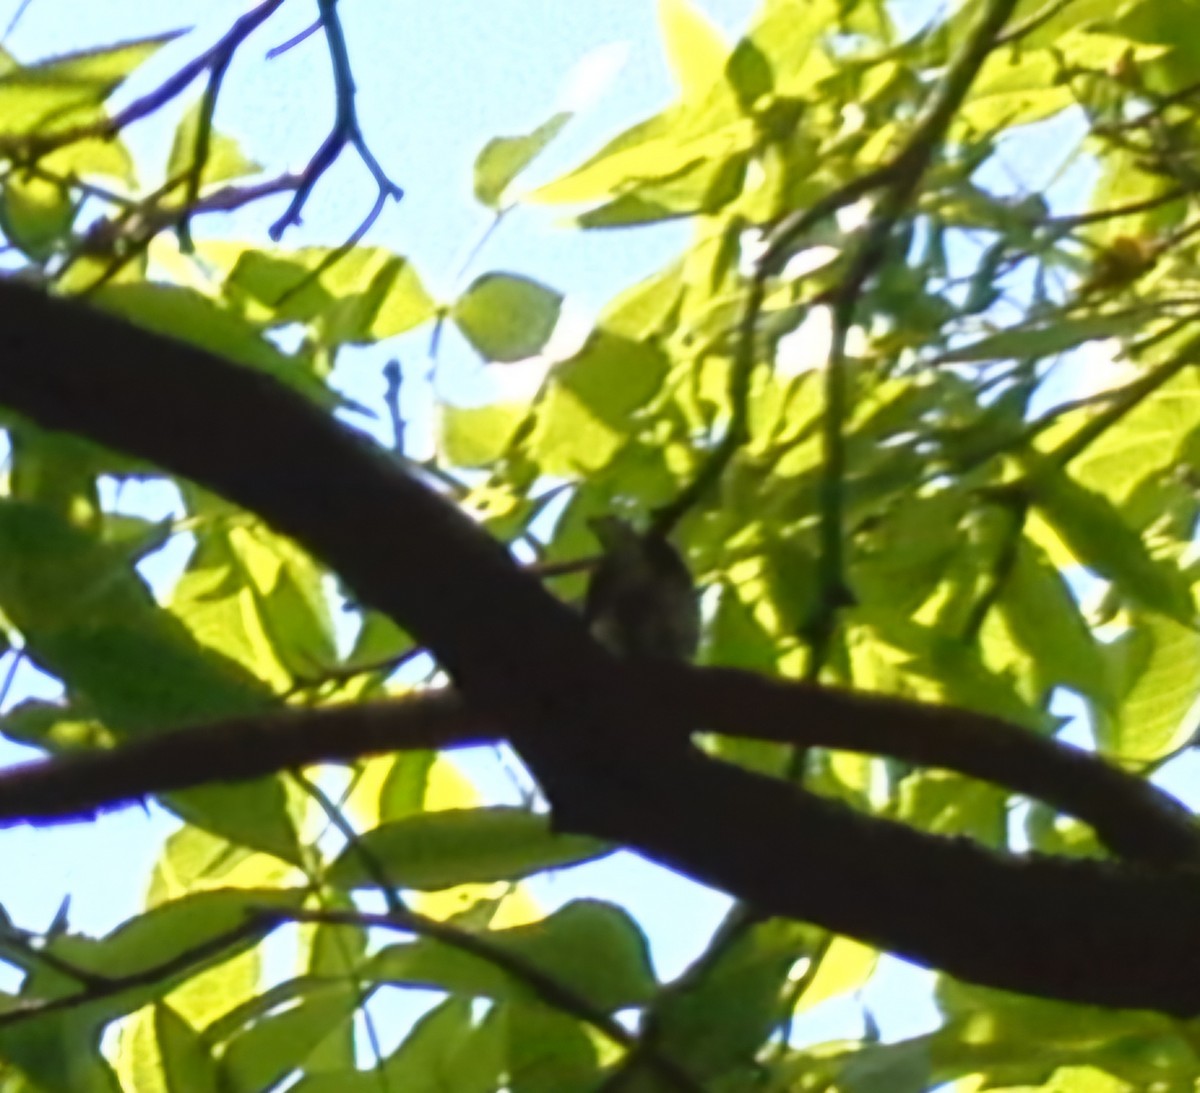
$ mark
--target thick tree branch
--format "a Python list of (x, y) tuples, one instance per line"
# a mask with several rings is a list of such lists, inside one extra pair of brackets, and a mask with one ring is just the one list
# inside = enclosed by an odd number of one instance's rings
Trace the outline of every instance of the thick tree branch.
[(1176, 1014), (1200, 1014), (1200, 871), (1005, 857), (963, 841), (935, 840), (888, 821), (865, 817), (781, 782), (734, 769), (669, 741), (655, 745), (663, 708), (639, 706), (614, 663), (591, 641), (578, 617), (540, 586), (463, 514), (410, 478), (395, 463), (302, 398), (260, 374), (20, 285), (0, 283), (0, 402), (48, 428), (65, 429), (157, 463), (251, 509), (339, 571), (361, 602), (385, 610), (444, 662), (472, 708), (501, 725), (547, 794), (561, 825), (625, 843), (661, 863), (783, 915), (810, 920), (968, 979), (1004, 988), (1114, 1006), (1152, 1008)]
[(1169, 794), (1085, 751), (1013, 726), (996, 718), (966, 710), (920, 704), (890, 696), (848, 691), (797, 681), (773, 680), (735, 669), (692, 669), (682, 665), (655, 665), (643, 687), (644, 702), (657, 703), (687, 724), (725, 735), (886, 756), (921, 766), (952, 770), (1034, 798), (1094, 826), (1099, 837), (1113, 852), (1135, 860), (1162, 865), (1200, 862), (1200, 833), (1190, 812)]
[(215, 782), (242, 781), (323, 762), (349, 762), (366, 755), (410, 749), (445, 749), (492, 742), (498, 737), (450, 691), (418, 695), (399, 701), (309, 709), (288, 709), (271, 715), (239, 718), (139, 738), (109, 750), (92, 749), (19, 764), (0, 771), (0, 826), (83, 820), (142, 799)]
[[(655, 716), (664, 736), (702, 731), (805, 748), (819, 747), (886, 756), (922, 766), (956, 771), (1034, 798), (1091, 824), (1111, 851), (1135, 861), (1163, 865), (1200, 862), (1200, 834), (1190, 813), (1171, 796), (1089, 753), (982, 714), (794, 681), (774, 680), (741, 670), (660, 663), (626, 667), (621, 684), (632, 689), (631, 701)], [(243, 717), (137, 739), (108, 751), (90, 750), (22, 764), (0, 772), (0, 825), (77, 820), (150, 796), (216, 782), (240, 781), (323, 762), (350, 762), (365, 755), (420, 748), (442, 749), (494, 743), (504, 738), (501, 726), (478, 715), (453, 691), (428, 691), (386, 701), (319, 708), (291, 708), (266, 717)]]

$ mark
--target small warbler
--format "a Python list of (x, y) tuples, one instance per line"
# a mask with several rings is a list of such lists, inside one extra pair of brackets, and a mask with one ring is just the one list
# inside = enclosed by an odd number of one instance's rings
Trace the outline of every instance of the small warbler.
[(589, 519), (589, 526), (602, 546), (603, 556), (591, 575), (583, 613), (594, 637), (613, 653), (631, 657), (651, 657), (689, 660), (696, 654), (700, 633), (700, 613), (693, 577), (679, 552), (660, 533), (639, 533), (630, 523), (613, 515)]

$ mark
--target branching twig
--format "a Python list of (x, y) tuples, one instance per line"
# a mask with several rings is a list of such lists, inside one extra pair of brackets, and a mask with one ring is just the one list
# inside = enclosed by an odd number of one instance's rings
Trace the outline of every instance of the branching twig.
[[(841, 608), (852, 600), (843, 561), (845, 450), (844, 427), (850, 412), (845, 361), (845, 342), (865, 283), (884, 258), (888, 241), (910, 202), (937, 148), (1015, 5), (1016, 0), (989, 0), (903, 148), (890, 162), (862, 176), (809, 209), (792, 214), (776, 228), (756, 266), (743, 311), (730, 384), (731, 420), (725, 436), (691, 484), (668, 506), (655, 515), (654, 527), (668, 531), (719, 479), (736, 452), (748, 439), (747, 419), (750, 384), (756, 357), (755, 337), (769, 279), (782, 271), (799, 241), (820, 220), (869, 193), (882, 189), (883, 195), (837, 287), (825, 300), (833, 309), (832, 343), (824, 374), (825, 403), (822, 420), (822, 463), (820, 484), (819, 541), (820, 605), (812, 626), (806, 678), (817, 679)], [(735, 935), (749, 928), (761, 913), (750, 902), (740, 907), (730, 931)], [(791, 758), (790, 773), (800, 774), (806, 754), (800, 749)]]
[[(404, 914), (406, 910), (398, 892), (387, 877), (382, 865), (362, 843), (353, 827), (347, 820), (341, 810), (318, 785), (299, 771), (291, 771), (291, 777), (320, 807), (330, 822), (344, 836), (348, 848), (357, 855), (370, 876), (374, 878), (391, 915)], [(340, 932), (335, 937), (340, 958), (345, 966), (351, 988), (355, 993), (369, 1047), (375, 1062), (375, 1068), (381, 1092), (389, 1089), (389, 1082), (383, 1067), (385, 1057), (375, 1020), (367, 1005), (373, 988), (364, 982), (353, 967), (353, 957)], [(327, 893), (323, 890), (318, 871), (306, 869), (314, 892), (322, 910), (329, 910)], [(315, 853), (311, 856), (320, 861)]]
[[(121, 214), (115, 217), (98, 219), (89, 226), (77, 249), (80, 254), (112, 253), (119, 240), (127, 240), (133, 245), (145, 245), (157, 234), (179, 222), (180, 212), (177, 207), (165, 206), (162, 202), (167, 193), (180, 185), (177, 179), (140, 201), (120, 198), (113, 194), (104, 194), (104, 199), (121, 206)], [(197, 199), (186, 207), (189, 218), (205, 214), (231, 212), (264, 198), (291, 191), (299, 184), (300, 176), (288, 173), (254, 184), (225, 186)], [(84, 187), (75, 180), (63, 180), (69, 185)]]
[(890, 175), (890, 168), (883, 167), (858, 177), (821, 198), (807, 209), (790, 214), (777, 224), (768, 237), (766, 245), (754, 268), (741, 313), (729, 384), (730, 400), (730, 419), (723, 437), (703, 463), (696, 475), (674, 500), (654, 513), (651, 530), (663, 534), (669, 533), (684, 515), (716, 486), (735, 454), (748, 440), (748, 419), (750, 384), (756, 362), (758, 321), (766, 298), (768, 282), (781, 271), (798, 242), (813, 228), (842, 209), (884, 185)]
[(1187, 197), (1191, 191), (1182, 186), (1176, 186), (1152, 197), (1107, 208), (1077, 214), (1063, 215), (1048, 218), (1042, 222), (1041, 227), (1056, 235), (1065, 233), (1077, 228), (1152, 211), (1163, 206)]
[(348, 849), (359, 859), (364, 871), (374, 882), (383, 899), (389, 915), (395, 918), (401, 918), (409, 914), (400, 892), (388, 876), (384, 866), (360, 839), (358, 833), (339, 808), (318, 785), (299, 771), (293, 771), (291, 776), (317, 803), (331, 824), (344, 838)]
[(215, 114), (220, 88), (233, 57), (231, 48), (215, 58), (209, 70), (208, 81), (200, 102), (192, 153), (191, 163), (187, 171), (186, 189), (182, 208), (178, 215), (176, 226), (182, 249), (190, 252), (193, 246), (189, 226), (193, 207), (199, 198), (204, 172), (208, 164)]
[(302, 30), (280, 44), (267, 51), (266, 58), (271, 60), (285, 53), (303, 42), (321, 29), (322, 21), (318, 18)]
[(336, 113), (334, 126), (305, 169), (291, 202), (283, 214), (269, 229), (270, 237), (277, 242), (288, 227), (299, 223), (303, 208), (318, 180), (333, 164), (347, 144), (353, 147), (377, 184), (378, 194), (373, 209), (347, 246), (352, 246), (377, 218), (389, 198), (400, 200), (404, 191), (390, 180), (368, 147), (360, 129), (355, 106), (356, 90), (345, 40), (337, 10), (337, 0), (319, 0), (320, 20), (325, 32), (333, 70), (336, 94)]
[[(45, 1000), (21, 999), (11, 1008), (0, 1012), (0, 1028), (43, 1017), (114, 997), (126, 991), (153, 985), (197, 969), (202, 965), (220, 956), (241, 943), (258, 940), (273, 930), (280, 920), (274, 915), (254, 914), (235, 927), (187, 948), (168, 959), (138, 971), (119, 976), (92, 976), (85, 990)], [(83, 972), (71, 975), (78, 980)]]

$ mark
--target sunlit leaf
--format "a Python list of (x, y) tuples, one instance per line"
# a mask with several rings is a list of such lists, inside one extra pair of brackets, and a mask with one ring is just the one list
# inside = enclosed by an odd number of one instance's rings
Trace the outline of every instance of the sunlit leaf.
[(1200, 637), (1195, 630), (1160, 616), (1148, 614), (1136, 616), (1132, 629), (1103, 649), (1107, 671), (1121, 689), (1122, 699), (1114, 715), (1097, 719), (1097, 742), (1105, 751), (1120, 759), (1136, 762), (1153, 762), (1177, 750), (1195, 736), (1195, 713), (1200, 695)]
[[(207, 137), (203, 166), (199, 180), (203, 186), (257, 173), (262, 167), (242, 153), (236, 139), (213, 129)], [(166, 167), (166, 177), (172, 179), (188, 177), (196, 172), (198, 166), (196, 160), (202, 100), (198, 100), (184, 115), (176, 129)]]
[(520, 136), (492, 138), (479, 153), (475, 163), (474, 189), (476, 197), (482, 204), (494, 208), (498, 207), (506, 191), (514, 179), (552, 142), (572, 116), (571, 112), (559, 112), (528, 134)]
[(317, 341), (328, 346), (371, 343), (405, 332), (433, 318), (436, 309), (408, 259), (379, 247), (355, 247), (342, 254), (324, 247), (311, 247), (292, 252), (245, 251), (239, 256), (227, 280), (228, 289), (237, 296), (243, 293), (259, 306), (250, 314), (271, 325), (295, 322), (309, 324)]
[(703, 93), (719, 75), (728, 52), (728, 47), (704, 11), (689, 0), (658, 0), (658, 13), (665, 46), (673, 72), (685, 98), (693, 98)]
[(0, 230), (9, 241), (36, 261), (42, 261), (64, 244), (77, 212), (77, 204), (66, 187), (35, 176), (23, 177), (19, 174), (8, 178), (0, 191)]
[(518, 404), (499, 403), (484, 407), (472, 408), (443, 405), (440, 416), (441, 432), (439, 448), (448, 463), (461, 467), (485, 467), (502, 455), (512, 440), (517, 429), (527, 417), (528, 407)]
[(500, 362), (512, 362), (535, 355), (545, 347), (557, 323), (562, 302), (560, 294), (531, 279), (504, 273), (489, 273), (478, 277), (456, 301), (452, 310), (454, 321), (470, 343), (485, 359)]
[(1074, 482), (1068, 475), (1047, 467), (1038, 467), (1028, 479), (1029, 488), (1039, 511), (1079, 561), (1113, 581), (1121, 592), (1142, 604), (1189, 625), (1195, 613), (1190, 590), (1179, 569), (1167, 560), (1153, 557), (1140, 536), (1123, 521), (1115, 507), (1101, 494), (1088, 490)]
[(140, 40), (69, 54), (27, 67), (16, 66), (0, 74), (0, 136), (12, 136), (48, 133), (94, 122), (101, 117), (98, 108), (131, 72), (165, 45), (178, 37), (180, 32), (169, 32)]

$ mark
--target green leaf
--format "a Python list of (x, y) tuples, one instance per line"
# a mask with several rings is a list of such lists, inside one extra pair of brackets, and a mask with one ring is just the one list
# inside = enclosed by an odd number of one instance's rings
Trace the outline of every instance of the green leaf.
[(742, 116), (735, 97), (727, 87), (715, 84), (712, 94), (685, 112), (669, 111), (641, 123), (626, 131), (577, 169), (533, 192), (532, 199), (550, 203), (576, 203), (620, 196), (632, 184), (641, 185), (673, 178), (714, 161), (726, 161), (748, 151), (755, 142), (754, 120)]
[[(206, 157), (200, 177), (201, 187), (258, 173), (261, 169), (261, 165), (243, 155), (237, 142), (232, 138), (213, 129), (208, 136)], [(198, 99), (185, 113), (177, 126), (164, 175), (170, 179), (189, 176), (196, 171), (195, 154), (203, 99)]]
[(505, 192), (513, 181), (557, 136), (573, 116), (572, 112), (558, 112), (531, 132), (520, 136), (491, 138), (476, 158), (474, 170), (474, 190), (477, 200), (491, 208), (499, 208)]
[(932, 1067), (928, 1048), (924, 1042), (918, 1041), (878, 1047), (871, 1045), (845, 1059), (840, 1072), (845, 1087), (858, 1093), (922, 1093), (931, 1088), (930, 1081)]
[(174, 1093), (185, 1089), (192, 1093), (220, 1093), (219, 1071), (210, 1049), (198, 1031), (194, 1028), (168, 1005), (160, 1003), (154, 1006), (154, 1026), (161, 1055), (164, 1084), (164, 1093)]
[(192, 1024), (168, 1004), (160, 1002), (131, 1016), (122, 1024), (115, 1063), (121, 1076), (122, 1088), (137, 1093), (180, 1093), (183, 1089), (200, 1093), (219, 1093), (218, 1071), (209, 1045)]
[(530, 413), (526, 404), (500, 403), (478, 408), (459, 407), (444, 403), (441, 408), (439, 450), (449, 465), (469, 468), (489, 466), (507, 450), (518, 429)]
[[(406, 889), (437, 890), (463, 884), (517, 879), (543, 870), (581, 863), (608, 854), (612, 848), (592, 838), (554, 834), (547, 817), (518, 808), (496, 807), (491, 808), (446, 810), (410, 816), (381, 826), (359, 836), (359, 846), (381, 866), (395, 885)], [(363, 855), (350, 845), (329, 868), (327, 882), (346, 888), (368, 887), (376, 883), (363, 864)]]
[(960, 116), (964, 122), (979, 131), (988, 132), (1031, 123), (1052, 117), (1077, 102), (1069, 89), (1058, 78), (1064, 61), (1049, 50), (995, 50), (985, 61), (964, 103)]
[[(118, 738), (146, 734), (201, 721), (263, 712), (274, 704), (269, 690), (234, 662), (200, 646), (176, 618), (157, 606), (125, 553), (68, 524), (58, 514), (39, 506), (10, 501), (0, 503), (0, 607), (25, 637), (27, 654), (40, 666), (64, 680), (74, 696)], [(214, 784), (171, 796), (169, 802), (184, 818), (241, 842), (296, 861), (300, 853), (280, 780), (274, 777), (243, 785)]]
[(633, 426), (632, 415), (659, 391), (668, 372), (668, 359), (657, 346), (598, 329), (576, 356), (556, 367), (531, 441), (532, 453), (546, 474), (572, 474), (597, 470), (608, 463), (624, 443)]
[(411, 751), (397, 753), (379, 791), (378, 812), (380, 819), (393, 821), (418, 813), (424, 804), (432, 768), (437, 758), (437, 753), (430, 751)]
[(988, 846), (1003, 847), (1007, 842), (1008, 790), (951, 773), (940, 771), (921, 771), (905, 777), (901, 785), (899, 805), (899, 817), (919, 829), (943, 835), (969, 835)]
[(1011, 329), (950, 350), (940, 355), (939, 359), (947, 363), (976, 362), (1011, 359), (1038, 359), (1059, 354), (1093, 340), (1117, 336), (1130, 333), (1130, 318), (1119, 315), (1086, 315), (1076, 319), (1062, 319), (1047, 325)]
[(1153, 558), (1140, 535), (1123, 521), (1115, 506), (1107, 498), (1076, 483), (1068, 474), (1044, 464), (1035, 468), (1025, 481), (1037, 509), (1075, 557), (1082, 563), (1113, 582), (1120, 593), (1143, 605), (1190, 626), (1195, 614), (1189, 585), (1176, 566), (1167, 561)]
[(339, 1029), (347, 1017), (357, 1009), (360, 999), (353, 980), (342, 978), (313, 991), (285, 1009), (267, 1015), (231, 1039), (225, 1047), (220, 1060), (221, 1088), (249, 1090), (270, 1089), (304, 1064), (327, 1036)]
[[(67, 1010), (0, 1028), (0, 1058), (4, 1059), (6, 1080), (19, 1093), (40, 1093), (44, 1090), (65, 1091), (72, 1093), (125, 1093), (113, 1069), (100, 1051), (99, 1031), (89, 1013)], [(19, 1084), (18, 1074), (29, 1080)]]
[(289, 866), (275, 856), (254, 852), (197, 827), (185, 825), (168, 837), (153, 871), (146, 897), (146, 906), (150, 908), (197, 891), (236, 888), (264, 888), (283, 884), (291, 874)]
[(200, 720), (261, 711), (269, 705), (269, 694), (258, 682), (231, 662), (202, 650), (180, 623), (159, 607), (123, 552), (70, 525), (49, 509), (9, 500), (0, 504), (0, 605), (9, 619), (24, 633), (28, 651), (40, 665), (66, 681), (77, 695), (85, 696), (108, 727), (118, 734), (135, 734)]
[(838, 5), (832, 0), (768, 0), (762, 5), (746, 37), (761, 59), (758, 63), (773, 72), (775, 94), (781, 96), (802, 95), (810, 91), (818, 79), (828, 76), (832, 67), (816, 48), (822, 36), (840, 17)]
[[(200, 970), (218, 965), (259, 944), (262, 932), (238, 933), (256, 910), (296, 908), (303, 902), (305, 891), (280, 889), (247, 890), (235, 889), (194, 894), (153, 909), (129, 920), (99, 940), (71, 934), (56, 937), (47, 950), (60, 961), (96, 976), (135, 980), (128, 989), (80, 1003), (76, 1011), (93, 1029), (160, 998)], [(51, 1000), (80, 992), (80, 984), (65, 972), (36, 961), (22, 989), (29, 998)]]
[(506, 363), (534, 356), (544, 348), (557, 324), (562, 302), (562, 295), (531, 279), (512, 274), (486, 273), (475, 279), (453, 306), (452, 317), (468, 341), (485, 359)]
[(864, 986), (876, 969), (881, 954), (870, 946), (845, 937), (835, 937), (813, 958), (819, 961), (800, 1000), (798, 1011), (805, 1012), (832, 998), (839, 997)]
[(640, 342), (655, 334), (671, 329), (673, 316), (683, 294), (682, 266), (675, 263), (619, 293), (601, 312), (599, 327), (609, 334)]
[(36, 176), (25, 176), (15, 171), (5, 180), (0, 197), (0, 227), (8, 241), (36, 262), (43, 262), (65, 244), (77, 212), (77, 204), (66, 187)]
[[(891, 506), (855, 539), (857, 548), (851, 560), (853, 585), (863, 602), (912, 615), (938, 588), (956, 555), (964, 546), (958, 529), (967, 511), (967, 498), (962, 490), (946, 489), (931, 494), (909, 497), (904, 504)], [(979, 558), (973, 554), (968, 563), (974, 571)]]
[(1022, 697), (1010, 678), (993, 671), (983, 663), (977, 650), (964, 644), (959, 636), (887, 611), (872, 611), (865, 606), (846, 611), (846, 645), (854, 683), (860, 688), (936, 704), (951, 705), (994, 715), (1042, 733), (1057, 729), (1057, 721)]
[(699, 963), (691, 974), (662, 997), (655, 1011), (654, 1026), (664, 1053), (686, 1065), (690, 1073), (709, 1081), (755, 1060), (785, 1014), (784, 1000), (790, 977), (798, 962), (814, 954), (821, 932), (803, 924), (777, 919), (745, 929), (715, 959)]
[(715, 26), (702, 9), (688, 0), (658, 0), (658, 14), (665, 47), (671, 67), (684, 98), (691, 99), (701, 97), (721, 74), (729, 49)]
[[(1070, 463), (1071, 475), (1084, 486), (1104, 494), (1117, 505), (1124, 505), (1138, 485), (1154, 476), (1172, 472), (1181, 461), (1191, 463), (1200, 429), (1200, 378), (1192, 368), (1173, 377), (1109, 427)], [(1071, 430), (1087, 424), (1087, 410), (1064, 420), (1060, 435), (1069, 445)]]
[(131, 72), (165, 45), (180, 36), (181, 31), (163, 34), (121, 44), (69, 54), (30, 66), (15, 66), (0, 75), (0, 136), (46, 136), (51, 133), (94, 123), (103, 117), (99, 107)]
[(749, 160), (744, 150), (736, 149), (730, 156), (699, 159), (663, 179), (632, 183), (625, 193), (608, 203), (579, 214), (574, 220), (578, 226), (591, 229), (623, 227), (654, 223), (700, 213), (712, 215), (734, 202), (743, 192)]
[(104, 449), (65, 433), (41, 430), (31, 426), (18, 426), (8, 431), (11, 445), (9, 491), (13, 499), (36, 503), (52, 510), (67, 523), (92, 532), (97, 531), (101, 518), (97, 479), (104, 473), (113, 473), (121, 466), (119, 458), (110, 456)]
[[(579, 900), (534, 924), (475, 934), (480, 943), (556, 982), (560, 987), (578, 995), (606, 1013), (646, 1003), (654, 994), (655, 982), (648, 957), (646, 938), (628, 914), (614, 905), (592, 900)], [(429, 987), (477, 997), (528, 1000), (536, 995), (532, 987), (483, 955), (427, 937), (414, 942), (390, 946), (378, 952), (368, 970), (374, 980)]]
[(598, 1077), (597, 1047), (579, 1020), (548, 1006), (510, 998), (494, 1006), (487, 1016), (484, 1027), (493, 1029), (503, 1044), (508, 1072), (512, 1075), (509, 1086), (513, 1093), (560, 1093), (595, 1089)]
[(1121, 701), (1114, 715), (1096, 717), (1097, 745), (1118, 760), (1136, 763), (1151, 763), (1175, 752), (1195, 734), (1195, 710), (1200, 691), (1200, 633), (1160, 616), (1141, 613), (1134, 618), (1132, 628), (1114, 642), (1102, 648), (1107, 673), (1121, 692)]
[(90, 298), (107, 310), (137, 325), (176, 340), (197, 345), (227, 359), (266, 372), (281, 382), (298, 390), (319, 404), (331, 408), (336, 405), (336, 397), (313, 373), (309, 365), (298, 357), (291, 357), (279, 350), (245, 319), (192, 289), (158, 283), (108, 283), (95, 290)]
[(83, 138), (48, 153), (39, 160), (39, 165), (48, 173), (60, 179), (78, 179), (85, 180), (97, 178), (118, 180), (127, 190), (134, 190), (137, 180), (132, 155), (124, 142), (118, 136)]
[(715, 662), (725, 666), (773, 674), (777, 669), (780, 652), (776, 637), (767, 631), (764, 621), (754, 610), (757, 588), (753, 589), (723, 585), (709, 636), (709, 654)]
[(164, 803), (181, 818), (227, 838), (230, 842), (260, 850), (297, 865), (303, 864), (304, 856), (298, 834), (289, 811), (286, 787), (280, 775), (273, 775), (247, 783), (229, 784), (214, 783), (171, 794), (164, 798)]
[(209, 508), (212, 517), (196, 532), (196, 544), (186, 570), (171, 596), (170, 609), (203, 645), (240, 664), (278, 691), (284, 691), (298, 678), (311, 674), (315, 667), (331, 663), (336, 659), (333, 625), (322, 585), (324, 571), (293, 543), (257, 523), (248, 526), (230, 521), (231, 507), (221, 504)]
[(1111, 706), (1115, 698), (1099, 645), (1081, 614), (1078, 604), (1062, 576), (1033, 544), (1024, 538), (1019, 544), (1012, 566), (1004, 581), (998, 608), (1013, 638), (1025, 653), (1039, 681), (1039, 692), (1047, 695), (1055, 686), (1064, 685), (1106, 706)]
[(291, 252), (247, 251), (240, 255), (225, 283), (228, 291), (235, 296), (243, 294), (257, 305), (251, 316), (272, 326), (297, 322), (308, 325), (318, 345), (372, 344), (412, 329), (433, 318), (437, 310), (408, 259), (382, 248), (357, 246), (342, 254), (329, 247), (310, 247)]
[[(482, 1034), (472, 1026), (470, 1005), (463, 1000), (451, 998), (447, 1000), (419, 1021), (397, 1050), (384, 1064), (382, 1078), (388, 1088), (411, 1093), (490, 1093), (497, 1088), (502, 1066), (502, 1057), (496, 1037), (489, 1031)], [(372, 1087), (379, 1089), (378, 1078)]]

